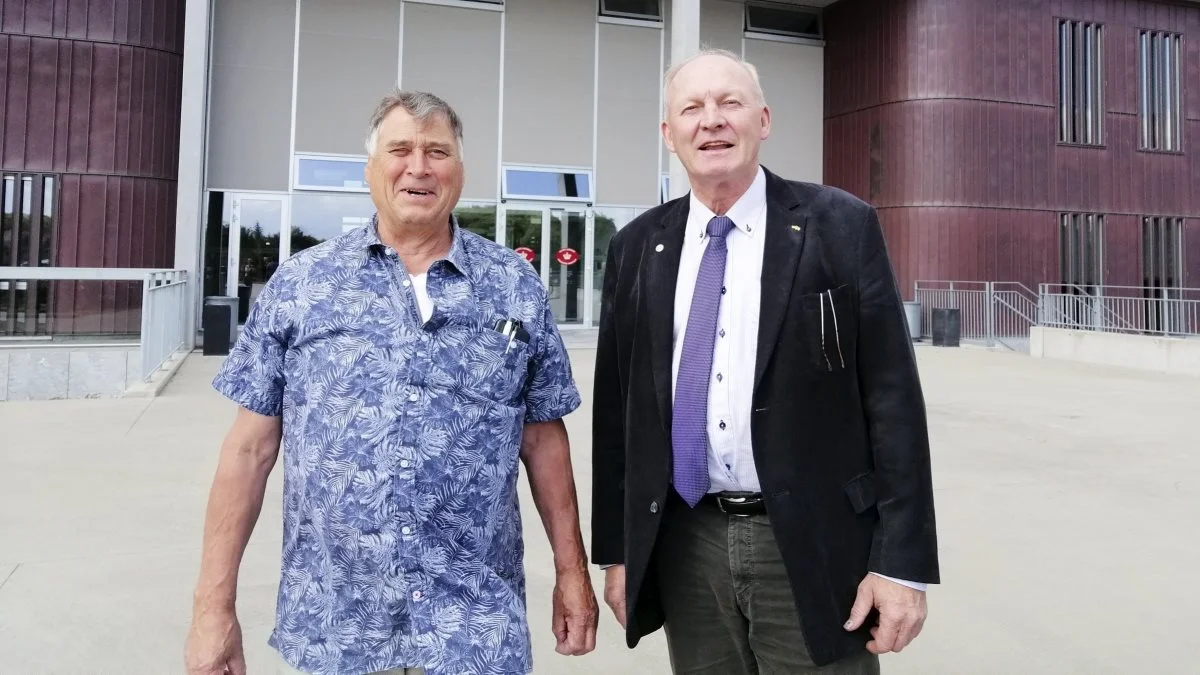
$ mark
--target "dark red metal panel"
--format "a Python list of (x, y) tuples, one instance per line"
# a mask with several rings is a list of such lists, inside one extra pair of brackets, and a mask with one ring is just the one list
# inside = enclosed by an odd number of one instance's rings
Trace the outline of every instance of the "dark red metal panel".
[[(878, 206), (905, 293), (914, 279), (1016, 280), (1031, 286), (1058, 279), (1058, 213), (1068, 211), (1104, 213), (1107, 218), (1107, 277), (1110, 282), (1140, 282), (1140, 215), (1200, 216), (1200, 6), (1135, 0), (1031, 0), (997, 3), (987, 0), (843, 0), (826, 11), (826, 100), (825, 180)], [(1057, 17), (1104, 23), (1104, 146), (1082, 148), (1057, 144)], [(1182, 154), (1139, 152), (1137, 29), (1147, 27), (1185, 32), (1186, 58), (1181, 76), (1186, 112)], [(1200, 281), (1197, 227), (1189, 223), (1186, 245), (1189, 284)]]
[[(0, 140), (0, 168), (7, 172), (57, 173), (59, 186), (54, 264), (61, 266), (134, 267), (172, 267), (182, 64), (183, 0), (0, 0)], [(55, 332), (136, 332), (141, 295), (136, 283), (75, 284), (59, 283), (53, 292)]]

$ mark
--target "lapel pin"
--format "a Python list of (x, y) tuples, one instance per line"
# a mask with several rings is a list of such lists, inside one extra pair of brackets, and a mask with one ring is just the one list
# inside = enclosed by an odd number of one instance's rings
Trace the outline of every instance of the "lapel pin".
[(801, 229), (802, 228), (798, 225), (793, 224), (792, 226), (791, 224), (791, 229), (795, 231), (800, 231)]
[(657, 252), (661, 252), (665, 249), (663, 244), (658, 244), (655, 248), (656, 253)]

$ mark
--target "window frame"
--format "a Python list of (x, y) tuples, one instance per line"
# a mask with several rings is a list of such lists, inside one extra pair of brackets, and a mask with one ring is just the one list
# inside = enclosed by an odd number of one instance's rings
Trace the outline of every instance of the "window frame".
[(1097, 287), (1105, 285), (1106, 244), (1106, 218), (1104, 213), (1082, 212), (1060, 212), (1058, 225), (1059, 267), (1059, 278), (1062, 285), (1070, 289), (1081, 287)]
[(621, 19), (632, 20), (649, 24), (657, 24), (661, 25), (664, 21), (663, 0), (656, 0), (658, 11), (656, 16), (611, 10), (606, 10), (605, 5), (607, 0), (597, 0), (597, 15), (602, 18)]
[[(1184, 100), (1186, 95), (1181, 70), (1186, 64), (1182, 33), (1139, 27), (1137, 36), (1138, 118), (1140, 129), (1138, 151), (1177, 154), (1183, 153)], [(1160, 87), (1165, 80), (1167, 87)]]
[(404, 0), (404, 2), (444, 6), (469, 9), (477, 9), (501, 12), (505, 11), (504, 0)]
[[(25, 269), (56, 267), (60, 233), (62, 182), (62, 174), (55, 172), (7, 170), (0, 172), (0, 216), (6, 205), (11, 205), (10, 224), (6, 229), (0, 217), (0, 242), (6, 231), (11, 230), (11, 248), (7, 259), (0, 260), (0, 267), (17, 267)], [(0, 321), (0, 336), (30, 336), (51, 334), (54, 317), (54, 303), (53, 281), (0, 280), (0, 303), (3, 307), (3, 317)], [(28, 237), (25, 254), (28, 259), (21, 265), (21, 236), (27, 227)], [(25, 189), (29, 190), (29, 224), (24, 223), (23, 205), (26, 195)], [(18, 292), (25, 292), (23, 308), (17, 300)], [(44, 241), (43, 225), (50, 228), (49, 239)], [(7, 185), (12, 184), (12, 201), (7, 200)], [(44, 300), (44, 313), (39, 312), (39, 299)], [(18, 325), (19, 309), (24, 309), (23, 318)], [(47, 264), (42, 264), (42, 252), (46, 255)], [(53, 181), (47, 190), (47, 180)]]
[[(296, 191), (313, 192), (332, 192), (369, 193), (370, 189), (365, 182), (365, 176), (361, 171), (365, 169), (368, 158), (364, 155), (348, 155), (317, 153), (295, 153), (293, 157), (293, 172), (292, 189)], [(305, 161), (316, 161), (325, 162), (329, 161), (360, 165), (360, 173), (363, 177), (361, 187), (332, 186), (301, 183), (301, 163)]]
[[(824, 38), (824, 15), (820, 8), (803, 5), (788, 4), (766, 0), (747, 0), (744, 5), (743, 12), (743, 33), (748, 38), (799, 40), (823, 42)], [(800, 14), (801, 13), (815, 15), (818, 27), (816, 34), (795, 32), (781, 29), (758, 27), (752, 26), (750, 15), (753, 7), (778, 10)]]
[[(586, 167), (552, 166), (548, 165), (514, 164), (503, 164), (501, 168), (501, 199), (507, 201), (563, 202), (570, 203), (592, 204), (594, 200), (594, 170)], [(584, 197), (574, 197), (554, 195), (543, 195), (516, 193), (509, 190), (509, 171), (515, 171), (552, 174), (581, 174), (587, 177), (588, 196)]]
[[(1057, 103), (1059, 118), (1057, 141), (1060, 145), (1101, 149), (1105, 147), (1106, 88), (1104, 61), (1106, 32), (1104, 23), (1056, 16), (1056, 53), (1058, 82)], [(1069, 43), (1064, 38), (1069, 32), (1071, 39)]]

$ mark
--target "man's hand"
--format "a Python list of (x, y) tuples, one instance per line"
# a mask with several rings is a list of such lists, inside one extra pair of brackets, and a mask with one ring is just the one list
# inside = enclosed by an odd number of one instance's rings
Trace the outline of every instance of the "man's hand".
[(920, 633), (927, 615), (926, 593), (869, 573), (860, 584), (855, 602), (851, 610), (850, 618), (844, 627), (847, 631), (857, 630), (873, 607), (878, 608), (880, 617), (878, 625), (869, 629), (873, 639), (866, 644), (867, 650), (877, 655), (892, 652), (901, 652)]
[(553, 630), (557, 641), (556, 650), (559, 654), (577, 656), (586, 654), (594, 650), (595, 646), (599, 609), (588, 573), (585, 569), (558, 573), (553, 598)]
[(626, 595), (625, 591), (626, 571), (624, 565), (615, 565), (606, 569), (605, 590), (604, 595), (606, 603), (612, 610), (616, 619), (622, 627), (626, 628)]
[(214, 613), (203, 612), (195, 616), (186, 642), (185, 661), (188, 675), (223, 675), (227, 673), (234, 675), (246, 675), (247, 669), (244, 657), (241, 628), (235, 614), (230, 610)]

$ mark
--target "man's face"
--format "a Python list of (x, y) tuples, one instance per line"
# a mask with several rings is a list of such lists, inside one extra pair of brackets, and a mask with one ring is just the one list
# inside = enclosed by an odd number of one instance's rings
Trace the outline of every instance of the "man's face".
[(770, 112), (758, 99), (751, 76), (741, 65), (725, 57), (711, 55), (696, 59), (677, 72), (666, 93), (667, 116), (662, 125), (663, 137), (669, 149), (677, 155), (691, 178), (719, 180), (751, 174), (757, 170), (759, 146), (770, 134)]
[(464, 171), (457, 141), (446, 118), (440, 114), (420, 123), (400, 107), (390, 112), (379, 127), (374, 152), (368, 159), (364, 174), (376, 208), (382, 219), (397, 224), (431, 225), (446, 222), (460, 196), (464, 180)]

